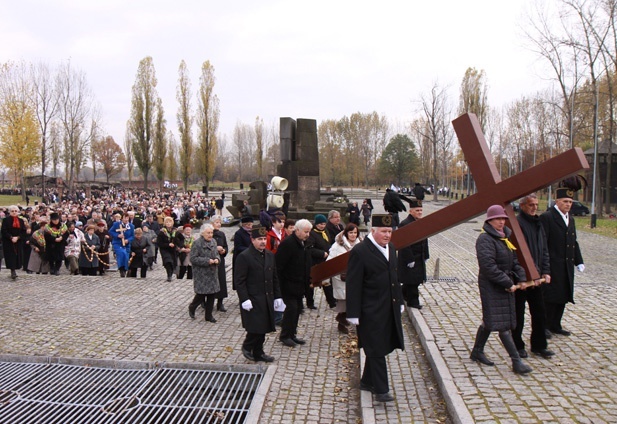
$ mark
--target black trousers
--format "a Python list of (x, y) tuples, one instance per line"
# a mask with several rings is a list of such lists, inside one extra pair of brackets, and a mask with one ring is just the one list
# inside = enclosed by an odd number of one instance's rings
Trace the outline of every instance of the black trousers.
[(362, 383), (373, 387), (376, 394), (383, 394), (389, 392), (389, 388), (387, 366), (385, 357), (371, 357), (367, 356), (366, 358), (364, 370), (361, 379)]
[(403, 296), (408, 306), (419, 305), (419, 284), (402, 284), (402, 290)]
[(99, 268), (89, 267), (80, 267), (80, 273), (81, 275), (92, 276), (96, 276), (98, 269)]
[(193, 279), (192, 266), (181, 266), (183, 265), (179, 266), (178, 277), (177, 275), (177, 279), (182, 279), (186, 273), (187, 279)]
[(165, 269), (167, 274), (167, 278), (171, 278), (173, 274), (174, 268), (172, 264), (170, 263), (165, 263), (164, 266)]
[(283, 300), (286, 306), (283, 316), (281, 327), (280, 339), (290, 338), (296, 336), (297, 329), (299, 318), (299, 305), (302, 301), (302, 295), (297, 296), (293, 295), (283, 295)]
[(265, 340), (265, 334), (260, 334), (247, 332), (247, 334), (243, 343), (243, 348), (247, 350), (252, 353), (255, 358), (261, 357), (264, 353), (263, 347)]
[[(148, 266), (149, 265), (145, 264), (138, 269), (140, 269), (140, 276), (141, 278), (145, 278), (147, 273)], [(138, 268), (130, 268), (128, 272), (128, 277), (131, 277), (136, 278), (137, 276), (137, 270)]]
[[(336, 304), (336, 300), (334, 297), (332, 284), (322, 287), (327, 302), (330, 307), (334, 307)], [(307, 306), (314, 306), (314, 288), (308, 287), (306, 293), (306, 300)]]
[(205, 302), (205, 318), (207, 319), (212, 317), (213, 310), (215, 297), (215, 294), (198, 294), (196, 293), (193, 300), (189, 306), (190, 311), (195, 311), (197, 307), (201, 304)]
[(546, 314), (541, 287), (537, 287), (524, 290), (515, 290), (516, 319), (516, 327), (513, 332), (513, 339), (518, 350), (524, 349), (525, 345), (522, 336), (524, 326), (525, 312), (525, 306), (528, 302), (531, 318), (531, 334), (530, 341), (532, 350), (539, 350), (547, 348), (547, 343), (545, 331), (546, 325)]
[(561, 322), (565, 309), (566, 303), (545, 303), (547, 323), (546, 321), (546, 328), (552, 331), (558, 330), (562, 330)]

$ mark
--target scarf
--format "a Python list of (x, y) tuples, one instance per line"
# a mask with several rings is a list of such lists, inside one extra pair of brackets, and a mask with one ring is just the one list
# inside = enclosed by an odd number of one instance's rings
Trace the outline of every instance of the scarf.
[(504, 241), (506, 245), (509, 249), (510, 251), (514, 251), (517, 250), (515, 246), (506, 238), (504, 237), (505, 238), (500, 238), (500, 240)]
[(13, 222), (12, 227), (15, 228), (21, 228), (20, 221), (19, 217), (18, 216), (14, 216), (13, 218)]
[(325, 241), (329, 242), (329, 239), (327, 234), (325, 230), (321, 231), (314, 228), (313, 230), (317, 233), (321, 234)]

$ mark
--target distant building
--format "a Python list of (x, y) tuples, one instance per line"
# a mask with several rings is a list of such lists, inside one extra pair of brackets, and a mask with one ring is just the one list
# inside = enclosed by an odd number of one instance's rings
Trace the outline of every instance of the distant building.
[[(606, 178), (608, 167), (608, 159), (609, 145), (611, 148), (612, 158), (610, 166), (611, 177), (610, 182), (611, 203), (617, 203), (617, 144), (606, 141), (601, 142), (598, 146), (598, 166), (597, 170), (600, 178), (599, 183), (600, 190), (598, 190), (597, 195), (602, 197), (602, 203), (604, 203), (606, 186)], [(589, 184), (589, 188), (585, 191), (585, 197), (584, 201), (591, 202), (592, 198), (592, 192), (594, 160), (594, 148), (583, 151), (590, 166), (589, 170), (584, 174)]]

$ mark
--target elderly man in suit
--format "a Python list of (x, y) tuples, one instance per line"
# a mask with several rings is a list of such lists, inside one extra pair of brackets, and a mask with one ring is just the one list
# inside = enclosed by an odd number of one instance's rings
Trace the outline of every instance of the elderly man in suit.
[(396, 349), (404, 350), (404, 343), (401, 318), (404, 307), (400, 284), (398, 283), (396, 250), (390, 240), (392, 233), (392, 217), (388, 215), (373, 215), (371, 233), (365, 240), (352, 249), (350, 253), (346, 278), (347, 318), (350, 323), (357, 325), (359, 344), (365, 351), (366, 361), (359, 389), (370, 391), (376, 395), (376, 400), (382, 402), (394, 401), (394, 397), (389, 392), (386, 358), (384, 357)]

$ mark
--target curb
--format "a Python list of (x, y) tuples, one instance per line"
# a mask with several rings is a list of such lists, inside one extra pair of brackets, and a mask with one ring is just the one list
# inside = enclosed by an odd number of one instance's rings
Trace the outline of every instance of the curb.
[(445, 401), (447, 409), (453, 422), (459, 424), (473, 423), (474, 420), (458, 391), (448, 367), (435, 341), (434, 337), (421, 312), (417, 309), (406, 307), (407, 312), (418, 334), (428, 360), (433, 369), (433, 372)]

